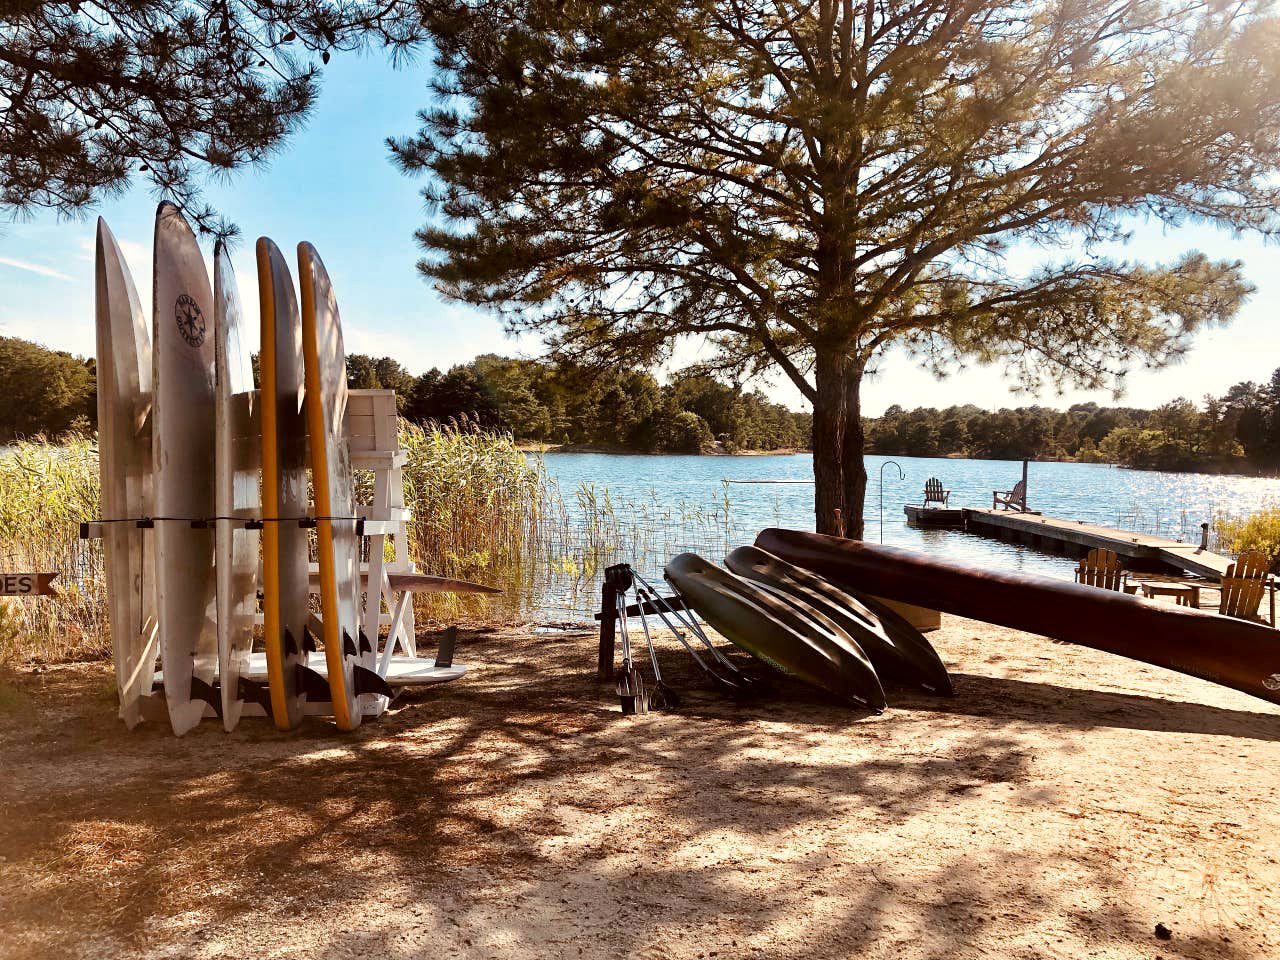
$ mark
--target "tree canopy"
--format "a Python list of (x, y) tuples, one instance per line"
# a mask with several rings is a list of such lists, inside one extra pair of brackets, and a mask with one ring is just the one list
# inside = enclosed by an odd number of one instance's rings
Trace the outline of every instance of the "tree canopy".
[(41, 434), (52, 438), (71, 429), (88, 430), (96, 421), (96, 363), (64, 352), (51, 350), (26, 340), (0, 336), (0, 444)]
[(1250, 289), (1237, 262), (1218, 262), (1194, 251), (1151, 265), (1104, 256), (1101, 246), (1152, 220), (1175, 225), (1190, 217), (1232, 228), (1275, 232), (1280, 186), (1280, 30), (1265, 1), (1126, 0), (623, 0), (605, 5), (575, 0), (458, 1), (430, 22), (438, 49), (438, 100), (417, 134), (391, 143), (405, 170), (432, 174), (425, 192), (438, 214), (418, 235), (427, 252), (421, 268), (448, 295), (500, 311), (512, 328), (541, 331), (557, 354), (582, 364), (656, 362), (685, 336), (706, 337), (718, 351), (709, 368), (740, 375), (780, 369), (813, 404), (817, 529), (837, 531), (837, 510), (860, 536), (864, 484), (861, 379), (896, 344), (942, 373), (965, 360), (1001, 363), (1024, 384), (1116, 385), (1133, 362), (1161, 364), (1179, 355), (1202, 325), (1229, 320)]
[(371, 0), (186, 0), (176, 3), (153, 0), (10, 0), (0, 5), (0, 211), (22, 214), (42, 207), (70, 214), (123, 189), (139, 174), (166, 197), (179, 203), (200, 227), (226, 233), (233, 229), (197, 200), (203, 175), (224, 173), (267, 157), (308, 113), (317, 92), (317, 70), (334, 49), (351, 48), (375, 40), (397, 52), (411, 47), (423, 37), (419, 4)]

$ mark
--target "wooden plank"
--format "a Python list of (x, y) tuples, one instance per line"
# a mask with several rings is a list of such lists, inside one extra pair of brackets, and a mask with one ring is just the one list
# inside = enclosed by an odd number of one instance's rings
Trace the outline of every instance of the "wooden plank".
[(1199, 548), (1196, 544), (1183, 543), (1157, 536), (1060, 518), (987, 509), (965, 508), (966, 529), (980, 534), (983, 527), (997, 528), (1064, 544), (1071, 544), (1089, 549), (1098, 548), (1108, 549), (1128, 559), (1156, 560), (1197, 575), (1220, 580), (1231, 563), (1230, 559)]

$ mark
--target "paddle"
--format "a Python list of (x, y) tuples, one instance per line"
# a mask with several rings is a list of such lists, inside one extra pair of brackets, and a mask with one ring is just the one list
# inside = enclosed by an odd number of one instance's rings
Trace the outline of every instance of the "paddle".
[(691, 610), (685, 605), (689, 615), (688, 619), (655, 590), (653, 586), (638, 573), (633, 572), (634, 579), (640, 583), (654, 603), (662, 607), (691, 631), (710, 652), (715, 662), (724, 666), (733, 674), (733, 678), (725, 677), (706, 663), (692, 647), (682, 632), (669, 621), (660, 608), (657, 612), (666, 626), (676, 636), (698, 665), (717, 685), (738, 696), (754, 696), (765, 692), (768, 688), (760, 680), (745, 673), (718, 651), (698, 625)]
[(697, 665), (714, 684), (734, 696), (748, 696), (753, 692), (733, 680), (724, 676), (708, 665), (689, 642), (682, 631), (671, 622), (661, 608), (665, 607), (674, 617), (675, 611), (663, 596), (651, 593), (641, 588), (637, 592), (642, 602), (646, 600), (654, 605), (655, 610), (666, 626), (691, 656)]
[(641, 614), (640, 619), (655, 678), (655, 685), (649, 696), (649, 704), (653, 709), (662, 710), (679, 708), (680, 698), (676, 692), (666, 685), (663, 680), (644, 611), (645, 593), (642, 588), (637, 587), (637, 597), (640, 604)]
[(617, 609), (618, 627), (622, 650), (622, 663), (615, 675), (615, 685), (622, 713), (628, 715), (648, 713), (648, 702), (642, 678), (632, 662), (627, 624), (626, 593), (632, 586), (631, 569), (625, 565), (617, 565), (606, 570), (606, 577), (613, 581)]

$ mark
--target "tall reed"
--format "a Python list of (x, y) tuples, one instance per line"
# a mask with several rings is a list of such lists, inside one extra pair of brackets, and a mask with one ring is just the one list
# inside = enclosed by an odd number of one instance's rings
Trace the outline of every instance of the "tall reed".
[(109, 650), (101, 542), (78, 539), (78, 523), (98, 517), (99, 477), (97, 448), (89, 439), (73, 438), (56, 445), (40, 440), (21, 442), (0, 456), (0, 568), (8, 572), (59, 571), (56, 597), (10, 598), (0, 610), (0, 663), (16, 659), (57, 660), (105, 655)]
[(421, 595), (416, 600), (416, 612), (430, 620), (513, 619), (527, 613), (524, 602), (529, 595), (532, 572), (525, 562), (531, 544), (538, 539), (542, 516), (544, 474), (538, 463), (529, 461), (508, 434), (468, 429), (466, 423), (421, 426), (401, 421), (400, 444), (409, 457), (404, 472), (405, 495), (412, 514), (409, 531), (410, 555), (419, 568), (430, 574), (474, 580), (504, 589), (504, 597), (492, 599), (470, 594)]

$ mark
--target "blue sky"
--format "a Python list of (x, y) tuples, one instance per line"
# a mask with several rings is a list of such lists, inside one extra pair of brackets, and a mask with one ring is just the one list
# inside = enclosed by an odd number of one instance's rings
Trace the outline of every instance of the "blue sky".
[[(210, 184), (206, 197), (244, 232), (233, 256), (252, 338), (256, 339), (256, 281), (252, 244), (259, 235), (271, 236), (289, 256), (299, 239), (313, 242), (324, 258), (338, 294), (348, 351), (394, 356), (414, 373), (464, 362), (485, 351), (533, 357), (539, 351), (536, 339), (510, 340), (492, 316), (442, 299), (415, 271), (420, 254), (412, 233), (426, 218), (417, 182), (400, 175), (389, 162), (383, 138), (417, 130), (416, 111), (428, 103), (425, 62), (394, 69), (380, 59), (338, 55), (326, 70), (319, 103), (307, 125), (267, 166), (238, 173), (228, 184)], [(93, 351), (93, 217), (103, 215), (121, 242), (145, 306), (150, 313), (150, 251), (155, 199), (144, 186), (89, 212), (83, 220), (62, 221), (51, 215), (0, 225), (0, 334), (25, 338), (86, 355)], [(1180, 395), (1197, 398), (1245, 379), (1265, 380), (1280, 363), (1280, 249), (1254, 238), (1237, 238), (1202, 226), (1169, 231), (1157, 225), (1142, 229), (1119, 255), (1164, 262), (1194, 248), (1217, 258), (1240, 258), (1258, 291), (1230, 327), (1201, 333), (1185, 363), (1159, 372), (1134, 370), (1123, 402), (1142, 406), (1155, 405)], [(878, 413), (891, 404), (941, 406), (968, 401), (989, 408), (1030, 402), (1012, 392), (998, 369), (970, 367), (939, 382), (902, 356), (890, 356), (864, 392), (868, 413)], [(1111, 403), (1109, 392), (1046, 394), (1040, 400), (1056, 407), (1087, 399)], [(759, 384), (778, 400), (800, 407), (798, 392), (781, 382)]]

